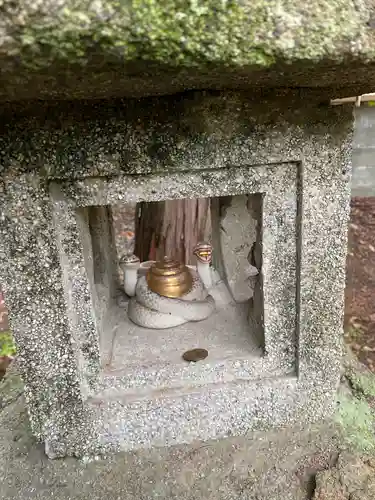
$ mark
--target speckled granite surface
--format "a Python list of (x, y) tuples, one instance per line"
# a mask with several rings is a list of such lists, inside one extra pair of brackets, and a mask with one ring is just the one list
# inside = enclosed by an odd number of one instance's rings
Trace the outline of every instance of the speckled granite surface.
[[(297, 421), (313, 422), (332, 412), (339, 379), (350, 172), (351, 112), (346, 109), (313, 108), (295, 94), (283, 95), (283, 101), (256, 103), (246, 95), (196, 93), (163, 101), (131, 103), (110, 118), (105, 112), (85, 121), (61, 110), (59, 126), (53, 127), (53, 115), (43, 125), (40, 119), (20, 120), (1, 137), (0, 257), (5, 262), (0, 271), (0, 278), (10, 310), (11, 325), (18, 345), (33, 433), (46, 443), (46, 451), (52, 457), (175, 443), (245, 433)], [(266, 354), (261, 362), (284, 361), (293, 369), (289, 377), (262, 379), (266, 372), (261, 369), (255, 378), (159, 395), (151, 394), (137, 400), (100, 398), (100, 352), (97, 332), (101, 317), (91, 314), (96, 299), (90, 288), (90, 256), (85, 251), (84, 208), (77, 217), (76, 207), (140, 199), (159, 199), (168, 194), (173, 197), (250, 191), (270, 192), (265, 208), (264, 268), (265, 292)]]

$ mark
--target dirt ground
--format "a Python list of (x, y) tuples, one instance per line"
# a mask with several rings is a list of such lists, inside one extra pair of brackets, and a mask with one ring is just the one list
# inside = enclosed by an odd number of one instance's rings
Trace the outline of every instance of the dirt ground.
[[(250, 433), (245, 436), (161, 448), (157, 447), (102, 457), (85, 457), (81, 460), (66, 458), (62, 460), (49, 460), (44, 453), (43, 445), (36, 443), (31, 434), (25, 410), (22, 383), (10, 369), (0, 388), (0, 498), (10, 500), (185, 500), (305, 500), (313, 498), (315, 474), (328, 468), (336, 462), (340, 444), (335, 427), (330, 422), (321, 422), (314, 426), (303, 425), (278, 431)], [(374, 500), (362, 492), (361, 500)], [(328, 500), (323, 496), (316, 500)]]
[(351, 215), (349, 229), (349, 246), (347, 264), (346, 302), (345, 307), (345, 323), (346, 339), (360, 359), (373, 371), (375, 371), (375, 198), (352, 198)]

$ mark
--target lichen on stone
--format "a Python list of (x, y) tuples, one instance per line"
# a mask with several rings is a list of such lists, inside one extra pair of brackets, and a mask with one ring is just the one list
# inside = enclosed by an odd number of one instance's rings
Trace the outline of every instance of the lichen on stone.
[(169, 65), (179, 65), (193, 67), (215, 63), (223, 65), (268, 67), (278, 59), (293, 60), (317, 60), (329, 55), (336, 59), (335, 51), (339, 46), (349, 48), (352, 52), (368, 50), (371, 33), (366, 25), (369, 16), (365, 1), (358, 5), (348, 0), (316, 0), (303, 5), (287, 0), (256, 0), (239, 2), (235, 0), (134, 0), (130, 1), (106, 0), (99, 1), (77, 0), (33, 2), (22, 0), (16, 8), (5, 2), (0, 8), (6, 14), (13, 13), (12, 20), (5, 31), (13, 41), (5, 44), (5, 50), (20, 57), (20, 62), (36, 69), (44, 67), (57, 59), (85, 65), (96, 54), (106, 54), (106, 62), (121, 60), (125, 62), (142, 60)]
[(338, 411), (336, 415), (336, 421), (341, 429), (344, 441), (350, 449), (359, 451), (365, 453), (371, 452), (375, 450), (375, 438), (374, 434), (375, 424), (375, 417), (367, 401), (363, 398), (358, 399), (344, 394), (339, 395), (339, 404)]
[(350, 372), (346, 375), (352, 387), (354, 392), (362, 395), (366, 398), (375, 398), (375, 376), (371, 373), (360, 373)]
[(6, 356), (10, 357), (15, 355), (16, 351), (16, 348), (14, 343), (13, 338), (10, 332), (1, 332), (0, 335), (0, 357)]
[[(368, 64), (375, 59), (375, 33), (371, 0), (313, 0), (303, 3), (284, 0), (55, 0), (17, 1), (0, 0), (0, 101), (53, 98), (73, 99), (120, 97), (137, 97), (175, 93), (190, 89), (231, 89), (317, 86), (321, 89), (335, 88), (336, 98), (344, 89), (354, 95), (371, 91), (371, 74), (375, 67)], [(348, 71), (349, 60), (356, 70)]]
[[(345, 378), (349, 385), (354, 395), (360, 398), (364, 398), (371, 400), (375, 398), (375, 374), (370, 371), (365, 365), (358, 361), (357, 357), (354, 354), (348, 344), (345, 348), (345, 352), (343, 365)], [(355, 340), (358, 340), (358, 336), (362, 334), (361, 329), (351, 330), (350, 331), (350, 337), (346, 336), (346, 341), (353, 339), (353, 334)]]

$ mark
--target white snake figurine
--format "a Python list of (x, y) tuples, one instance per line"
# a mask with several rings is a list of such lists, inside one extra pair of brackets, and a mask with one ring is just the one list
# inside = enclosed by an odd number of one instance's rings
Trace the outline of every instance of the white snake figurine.
[(191, 290), (180, 298), (170, 298), (162, 296), (149, 289), (145, 276), (141, 272), (147, 270), (147, 263), (141, 264), (138, 258), (134, 256), (123, 259), (121, 263), (124, 273), (124, 288), (127, 295), (131, 297), (128, 307), (128, 318), (140, 326), (155, 329), (162, 329), (175, 327), (190, 321), (200, 321), (209, 317), (215, 309), (215, 301), (209, 293), (212, 283), (210, 264), (212, 250), (210, 245), (202, 243), (197, 245), (194, 252), (197, 258), (197, 270), (189, 268), (193, 278), (193, 284)]

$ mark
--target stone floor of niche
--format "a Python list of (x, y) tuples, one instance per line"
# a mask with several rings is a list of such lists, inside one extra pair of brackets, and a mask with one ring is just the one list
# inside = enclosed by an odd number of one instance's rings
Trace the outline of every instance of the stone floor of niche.
[(140, 327), (131, 322), (127, 317), (126, 309), (114, 306), (109, 311), (103, 338), (101, 342), (102, 366), (106, 374), (143, 368), (149, 370), (153, 368), (180, 365), (185, 367), (188, 363), (182, 359), (183, 352), (195, 348), (205, 348), (208, 352), (208, 357), (195, 365), (212, 364), (229, 359), (238, 359), (252, 357), (260, 357), (262, 353), (259, 345), (251, 331), (247, 316), (247, 304), (236, 304), (227, 306), (217, 311), (207, 319), (199, 322), (190, 322), (175, 328), (160, 330), (154, 330)]

